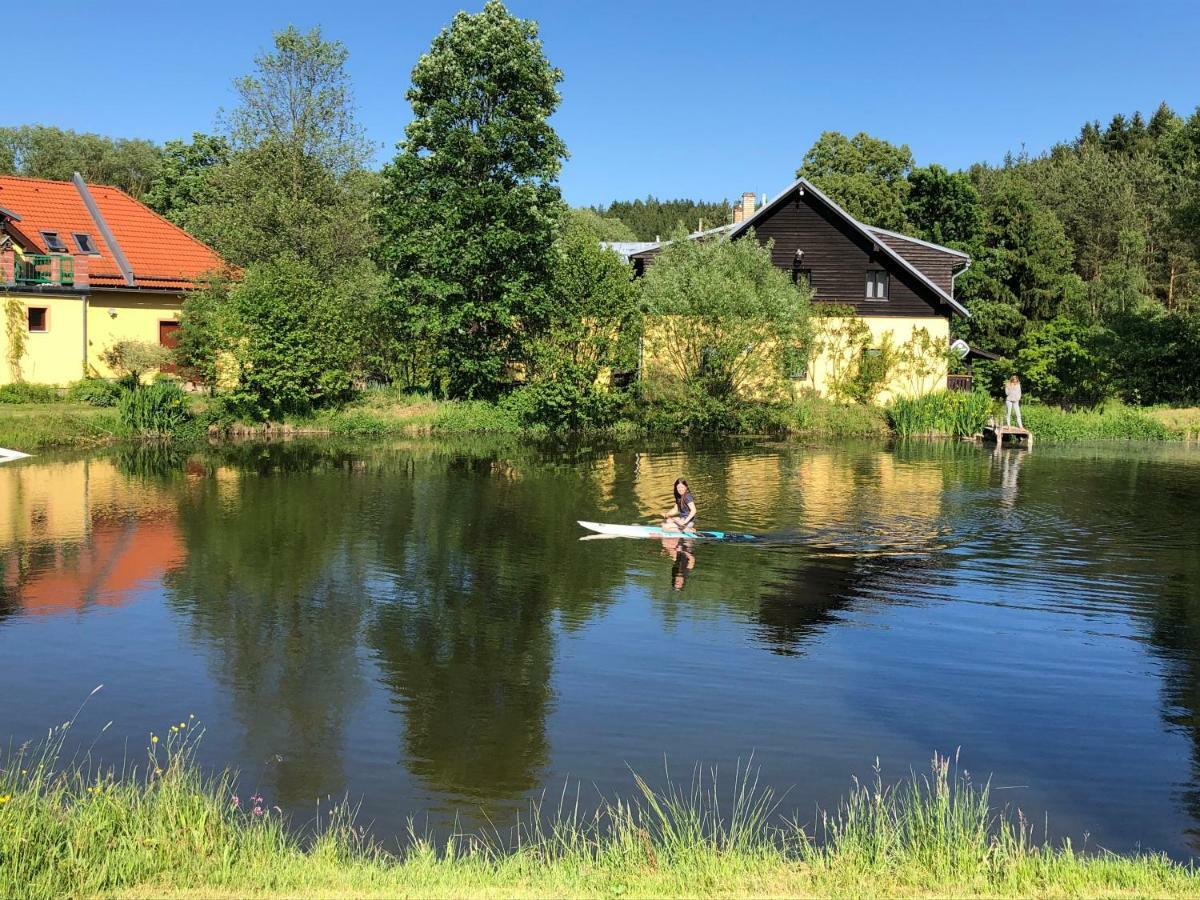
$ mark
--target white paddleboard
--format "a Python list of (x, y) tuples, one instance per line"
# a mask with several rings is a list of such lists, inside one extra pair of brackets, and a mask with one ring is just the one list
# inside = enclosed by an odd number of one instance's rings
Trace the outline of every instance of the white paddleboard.
[(752, 541), (757, 539), (755, 535), (739, 534), (717, 531), (693, 531), (683, 532), (663, 528), (659, 526), (625, 525), (598, 523), (579, 520), (578, 524), (587, 529), (601, 535), (616, 537), (641, 538), (684, 538), (695, 539), (699, 538), (717, 540)]
[(31, 455), (19, 451), (11, 450), (4, 448), (0, 448), (0, 463), (19, 460), (20, 459), (27, 458)]

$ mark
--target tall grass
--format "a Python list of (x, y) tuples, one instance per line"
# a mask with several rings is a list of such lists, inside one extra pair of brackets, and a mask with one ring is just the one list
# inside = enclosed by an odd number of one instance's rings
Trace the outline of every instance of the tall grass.
[(1200, 888), (1198, 873), (1159, 856), (1082, 855), (1066, 844), (1039, 843), (1022, 817), (993, 808), (987, 784), (978, 785), (944, 758), (935, 757), (929, 773), (889, 787), (879, 778), (855, 786), (835, 810), (819, 815), (815, 829), (781, 819), (781, 800), (758, 784), (752, 768), (740, 766), (726, 790), (700, 769), (689, 783), (656, 788), (637, 776), (631, 798), (610, 800), (588, 814), (564, 794), (551, 809), (540, 801), (510, 836), (457, 834), (440, 843), (410, 832), (402, 850), (392, 854), (368, 838), (344, 806), (327, 811), (308, 829), (295, 831), (268, 799), (241, 790), (232, 774), (202, 775), (194, 759), (199, 730), (190, 716), (152, 736), (143, 762), (119, 771), (61, 758), (68, 722), (40, 746), (11, 754), (0, 771), (0, 895), (25, 897), (218, 895), (305, 896), (332, 894), (362, 896), (634, 896), (743, 894), (1000, 895), (1195, 894)]
[(71, 447), (82, 448), (98, 446), (115, 441), (124, 430), (115, 411), (76, 404), (56, 403), (55, 404), (0, 407), (0, 446), (30, 452), (58, 447)]
[(1033, 403), (1022, 406), (1024, 425), (1042, 441), (1062, 442), (1118, 439), (1163, 441), (1181, 439), (1183, 434), (1142, 410), (1115, 402), (1110, 402), (1093, 409), (1065, 411), (1056, 407)]
[(923, 435), (944, 435), (966, 437), (979, 433), (986, 423), (993, 406), (991, 397), (978, 392), (940, 391), (917, 397), (903, 397), (895, 399), (887, 410), (889, 423), (897, 435), (904, 437)]

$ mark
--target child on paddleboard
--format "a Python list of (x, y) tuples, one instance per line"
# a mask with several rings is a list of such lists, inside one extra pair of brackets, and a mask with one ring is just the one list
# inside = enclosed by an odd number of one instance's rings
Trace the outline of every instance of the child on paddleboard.
[(686, 479), (678, 478), (675, 482), (673, 488), (675, 502), (673, 507), (664, 513), (663, 528), (668, 530), (689, 531), (694, 530), (697, 508)]

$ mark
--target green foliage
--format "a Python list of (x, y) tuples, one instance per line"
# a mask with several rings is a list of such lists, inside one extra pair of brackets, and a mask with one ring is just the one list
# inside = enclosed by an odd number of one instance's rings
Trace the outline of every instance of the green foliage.
[(602, 215), (593, 208), (572, 208), (568, 210), (568, 224), (585, 229), (596, 241), (613, 242), (631, 242), (639, 240), (631, 227), (612, 214)]
[(162, 162), (162, 150), (152, 142), (139, 139), (115, 139), (91, 133), (82, 133), (41, 125), (0, 128), (0, 174), (12, 174), (68, 182), (77, 170), (87, 182), (116, 186), (139, 199), (144, 198), (159, 173)]
[(192, 419), (187, 400), (187, 396), (177, 384), (170, 382), (161, 382), (131, 390), (125, 390), (118, 400), (118, 410), (122, 424), (134, 434), (148, 436), (167, 436), (181, 428)]
[(1037, 403), (1022, 403), (1024, 425), (1036, 435), (1039, 442), (1064, 442), (1119, 439), (1165, 441), (1178, 439), (1179, 435), (1164, 423), (1139, 410), (1118, 403), (1110, 402), (1093, 409), (1068, 412), (1058, 408)]
[(572, 223), (556, 242), (547, 316), (537, 332), (529, 336), (527, 343), (530, 363), (528, 383), (518, 391), (522, 421), (527, 424), (538, 423), (555, 430), (604, 427), (612, 423), (623, 398), (604, 383), (613, 371), (629, 371), (636, 368), (640, 316), (637, 302), (638, 294), (630, 269), (615, 252), (600, 248), (587, 227)]
[(67, 399), (73, 402), (85, 403), (95, 407), (108, 408), (116, 406), (121, 395), (121, 387), (116, 382), (98, 378), (85, 378), (73, 383), (69, 388), (67, 394)]
[(624, 201), (614, 201), (606, 207), (595, 207), (594, 212), (606, 218), (615, 218), (627, 225), (634, 235), (630, 240), (651, 241), (665, 238), (681, 228), (689, 232), (714, 228), (731, 223), (731, 204), (726, 200), (709, 202), (686, 199), (662, 200), (648, 195), (644, 200)]
[(888, 229), (903, 230), (909, 227), (906, 211), (906, 202), (910, 189), (908, 178), (914, 164), (912, 153), (907, 145), (896, 146), (862, 132), (851, 138), (837, 132), (824, 132), (808, 151), (796, 175), (806, 178), (830, 196), (850, 214), (864, 223)]
[(10, 295), (5, 298), (4, 318), (6, 335), (5, 356), (11, 380), (16, 383), (22, 380), (22, 367), (21, 363), (27, 348), (28, 340), (25, 304), (20, 297)]
[(304, 34), (291, 27), (274, 35), (273, 50), (255, 58), (255, 71), (234, 82), (239, 102), (226, 118), (227, 142), (234, 152), (226, 158), (223, 140), (210, 139), (176, 150), (179, 160), (170, 167), (161, 186), (162, 204), (191, 200), (193, 205), (180, 208), (177, 214), (190, 230), (215, 248), (229, 263), (241, 266), (283, 258), (299, 260), (332, 277), (367, 253), (374, 242), (368, 215), (378, 176), (364, 170), (371, 149), (355, 120), (344, 45), (324, 40), (318, 27)]
[[(347, 399), (351, 393), (356, 352), (353, 298), (346, 295), (347, 285), (327, 281), (313, 268), (305, 263), (282, 260), (249, 268), (241, 281), (230, 288), (223, 308), (217, 316), (191, 324), (200, 334), (187, 336), (199, 346), (225, 348), (236, 384), (221, 398), (233, 415), (256, 422), (275, 420), (289, 414), (300, 414)], [(215, 336), (202, 331), (206, 328), (216, 328)], [(213, 364), (219, 370), (222, 361), (218, 358)], [(185, 324), (189, 309), (185, 303)]]
[(1032, 333), (1017, 358), (1017, 371), (1023, 375), (1024, 390), (1046, 401), (1062, 403), (1073, 401), (1096, 403), (1108, 394), (1110, 373), (1106, 349), (1109, 333), (1098, 326), (1088, 326), (1071, 319), (1060, 317), (1047, 322)]
[(48, 403), (57, 401), (59, 397), (57, 390), (53, 385), (35, 384), (23, 382), (14, 382), (0, 386), (0, 403), (12, 404)]
[(941, 391), (914, 397), (901, 397), (893, 401), (886, 410), (889, 423), (897, 435), (904, 437), (923, 435), (943, 435), (967, 437), (980, 433), (995, 405), (989, 396), (981, 392)]
[(521, 416), (518, 406), (512, 403), (493, 403), (485, 401), (456, 401), (440, 405), (431, 425), (433, 431), (449, 433), (485, 433), (522, 434), (528, 430), (521, 425)]
[(979, 192), (965, 172), (951, 172), (936, 163), (927, 167), (913, 169), (908, 178), (910, 188), (905, 201), (905, 217), (920, 237), (933, 242), (958, 248), (968, 248), (976, 243), (983, 228), (983, 217)]
[(556, 181), (567, 150), (547, 120), (559, 105), (562, 74), (545, 59), (535, 23), (513, 17), (498, 0), (490, 0), (477, 16), (460, 12), (415, 65), (408, 95), (414, 114), (395, 160), (385, 168), (376, 222), (381, 236), (376, 258), (391, 280), (391, 292), (409, 335), (430, 345), (435, 385), (452, 398), (496, 397), (504, 384), (508, 363), (524, 358), (523, 335), (537, 332), (548, 314), (547, 286), (554, 263), (554, 239), (564, 211)]
[(229, 163), (231, 152), (228, 140), (221, 135), (207, 135), (196, 131), (190, 143), (179, 140), (167, 141), (163, 148), (162, 159), (158, 174), (143, 200), (149, 207), (181, 227), (192, 228), (192, 214), (195, 208), (218, 201), (211, 176), (214, 170)]
[(104, 364), (123, 377), (131, 387), (139, 385), (147, 372), (158, 369), (170, 363), (173, 357), (169, 349), (159, 344), (140, 341), (124, 340), (104, 349), (100, 355)]
[(806, 359), (812, 342), (808, 288), (794, 284), (788, 275), (772, 265), (770, 248), (753, 239), (694, 241), (677, 231), (674, 240), (664, 248), (643, 279), (642, 293), (647, 315), (654, 318), (647, 328), (662, 345), (655, 348), (668, 378), (690, 387), (699, 386), (715, 398), (729, 397), (752, 389), (764, 395), (780, 391), (798, 349)]

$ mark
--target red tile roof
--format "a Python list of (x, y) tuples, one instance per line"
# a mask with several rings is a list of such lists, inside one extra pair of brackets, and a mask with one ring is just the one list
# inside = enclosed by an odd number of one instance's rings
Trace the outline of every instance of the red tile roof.
[[(203, 273), (226, 267), (224, 263), (213, 250), (116, 187), (88, 184), (87, 188), (134, 273), (136, 288), (188, 290)], [(49, 252), (41, 231), (56, 231), (71, 253), (78, 253), (72, 233), (79, 232), (89, 234), (99, 254), (89, 259), (89, 277), (94, 288), (127, 288), (113, 254), (74, 183), (0, 175), (0, 207), (15, 213), (21, 220), (10, 224), (43, 252)]]

